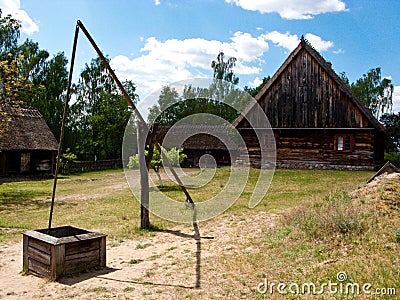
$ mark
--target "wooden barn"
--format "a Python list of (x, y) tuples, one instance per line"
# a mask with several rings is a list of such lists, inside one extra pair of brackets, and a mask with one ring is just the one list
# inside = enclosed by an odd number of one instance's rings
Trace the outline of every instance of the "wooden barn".
[(8, 108), (6, 111), (8, 120), (6, 129), (0, 137), (0, 176), (11, 176), (15, 175), (52, 173), (54, 168), (55, 160), (58, 148), (58, 143), (38, 110), (34, 109), (16, 108)]
[[(227, 141), (229, 130), (227, 127), (220, 125), (177, 125), (179, 126), (174, 126), (173, 131), (176, 138), (179, 139), (180, 136), (187, 137), (184, 141), (182, 146), (187, 157), (181, 166), (188, 167), (199, 166), (199, 160), (203, 155), (208, 154), (214, 157), (217, 166), (224, 166), (232, 164), (229, 152), (225, 144), (213, 134), (217, 134)], [(155, 139), (161, 144), (163, 144), (164, 137), (171, 128), (171, 126), (158, 126), (156, 132)], [(237, 156), (239, 152), (237, 149), (233, 149), (234, 156)], [(197, 132), (198, 134), (193, 135), (193, 132)], [(176, 146), (174, 142), (172, 146)], [(168, 145), (165, 146), (169, 149)]]
[[(277, 167), (286, 168), (350, 169), (354, 170), (373, 169), (382, 166), (383, 162), (384, 149), (385, 129), (363, 105), (333, 70), (330, 63), (326, 61), (303, 37), (299, 44), (255, 98), (266, 114), (273, 130), (273, 137), (262, 138), (262, 143), (270, 143), (275, 139), (276, 147)], [(251, 165), (260, 167), (260, 145), (257, 141), (255, 130), (264, 130), (260, 128), (252, 128), (242, 114), (233, 123), (243, 137), (249, 152)], [(248, 106), (244, 113), (250, 119), (255, 110)]]

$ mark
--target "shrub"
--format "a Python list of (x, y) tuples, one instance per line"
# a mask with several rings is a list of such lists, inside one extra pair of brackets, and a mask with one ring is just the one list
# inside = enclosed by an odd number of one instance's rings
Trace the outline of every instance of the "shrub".
[(289, 224), (299, 226), (310, 238), (321, 239), (347, 235), (355, 233), (357, 234), (362, 233), (365, 229), (364, 215), (360, 209), (354, 205), (352, 198), (346, 193), (337, 193), (326, 196), (323, 200), (305, 205), (296, 209), (288, 218)]
[(385, 162), (388, 161), (389, 161), (394, 165), (399, 168), (400, 168), (400, 152), (389, 152), (384, 154), (384, 158)]

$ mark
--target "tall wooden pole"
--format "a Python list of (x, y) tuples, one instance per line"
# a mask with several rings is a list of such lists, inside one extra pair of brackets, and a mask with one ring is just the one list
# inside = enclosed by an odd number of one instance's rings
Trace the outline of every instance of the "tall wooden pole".
[(148, 171), (146, 161), (145, 152), (144, 154), (146, 143), (146, 131), (145, 124), (140, 121), (136, 122), (137, 128), (137, 136), (139, 167), (140, 173), (141, 195), (141, 229), (147, 229), (150, 227), (149, 212), (149, 188)]

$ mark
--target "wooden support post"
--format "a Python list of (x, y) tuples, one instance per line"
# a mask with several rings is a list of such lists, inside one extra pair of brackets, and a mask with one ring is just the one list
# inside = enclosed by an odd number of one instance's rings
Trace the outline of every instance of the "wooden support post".
[(99, 245), (99, 266), (102, 267), (106, 267), (106, 236), (104, 236), (100, 238)]
[(145, 154), (144, 152), (145, 148), (146, 138), (145, 134), (146, 132), (145, 127), (146, 125), (139, 121), (135, 124), (137, 124), (137, 136), (139, 167), (140, 173), (141, 195), (141, 229), (147, 229), (150, 227), (149, 214), (149, 188), (148, 171), (146, 163)]

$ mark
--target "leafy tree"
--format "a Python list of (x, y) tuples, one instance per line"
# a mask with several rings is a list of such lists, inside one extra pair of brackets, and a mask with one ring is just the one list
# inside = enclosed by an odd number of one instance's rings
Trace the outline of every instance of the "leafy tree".
[[(173, 148), (168, 151), (163, 147), (162, 150), (168, 159), (172, 166), (177, 166), (183, 162), (187, 155), (183, 153), (183, 148), (177, 149)], [(160, 153), (155, 147), (154, 149), (153, 156), (151, 161), (150, 166), (156, 173), (159, 180), (159, 187), (163, 187), (162, 179), (159, 171), (163, 166), (163, 161)], [(128, 165), (127, 166), (128, 168), (135, 169), (139, 168), (139, 161), (138, 154), (130, 156)], [(148, 155), (148, 151), (146, 149), (145, 153), (146, 157)]]
[(8, 16), (3, 17), (1, 9), (0, 10), (0, 60), (5, 60), (9, 59), (8, 54), (14, 50), (17, 46), (18, 40), (20, 36), (20, 31), (21, 25), (19, 21), (15, 19), (13, 19), (11, 15), (6, 15)]
[[(126, 125), (131, 114), (131, 110), (112, 78), (107, 72), (100, 58), (92, 59), (91, 64), (86, 64), (82, 71), (78, 84), (74, 85), (73, 89), (76, 96), (76, 102), (71, 106), (71, 110), (66, 141), (67, 147), (69, 147), (82, 159), (108, 159), (120, 157), (123, 137)], [(137, 96), (135, 93), (136, 86), (130, 81), (126, 81), (122, 83), (133, 101), (137, 102)]]
[(62, 94), (66, 87), (68, 74), (66, 67), (67, 61), (63, 54), (58, 54), (48, 61), (49, 53), (40, 49), (38, 43), (28, 40), (19, 45), (18, 41), (20, 34), (20, 23), (9, 15), (0, 19), (0, 112), (6, 106), (25, 106), (37, 108), (41, 113), (52, 131), (58, 140), (61, 123), (61, 117), (63, 109), (63, 98)]
[(392, 145), (387, 145), (387, 150), (390, 151), (398, 152), (400, 149), (400, 112), (397, 114), (390, 114), (386, 113), (381, 116), (380, 121), (383, 123), (387, 130), (389, 135), (390, 135), (392, 141)]
[(239, 78), (234, 75), (233, 70), (237, 59), (233, 57), (226, 59), (223, 52), (219, 52), (216, 61), (212, 61), (211, 66), (214, 71), (214, 79), (218, 79), (207, 88), (194, 87), (190, 85), (184, 87), (181, 97), (175, 89), (168, 86), (163, 87), (158, 100), (158, 104), (154, 105), (150, 109), (148, 120), (151, 123), (156, 122), (161, 125), (171, 125), (188, 116), (196, 115), (191, 121), (196, 124), (209, 124), (212, 119), (207, 117), (201, 113), (213, 114), (231, 122), (239, 115), (236, 110), (229, 105), (238, 106), (242, 100), (242, 96), (233, 85), (239, 83)]
[(381, 67), (376, 67), (378, 68), (371, 69), (359, 79), (354, 83), (353, 82), (350, 86), (351, 89), (362, 103), (378, 118), (382, 113), (391, 111), (392, 107), (393, 86), (390, 79), (386, 78), (382, 79), (381, 76)]
[(213, 79), (221, 79), (233, 84), (238, 84), (239, 82), (239, 78), (235, 76), (233, 72), (233, 68), (235, 67), (237, 59), (233, 57), (228, 58), (225, 62), (225, 57), (224, 52), (221, 51), (217, 56), (217, 60), (216, 61), (212, 61), (211, 66), (214, 71)]
[(170, 106), (178, 102), (180, 99), (179, 95), (176, 89), (171, 87), (167, 85), (168, 86), (163, 86), (159, 96), (158, 103), (149, 108), (149, 112), (148, 121), (152, 124), (161, 113), (163, 114), (157, 119), (158, 123), (162, 125), (173, 124), (177, 121), (174, 115), (173, 109), (166, 109)]
[(255, 97), (265, 85), (271, 78), (270, 76), (266, 76), (268, 77), (264, 77), (261, 84), (258, 86), (254, 88), (253, 88), (246, 86), (244, 88), (245, 91), (249, 93), (252, 97)]
[(7, 128), (9, 120), (7, 107), (16, 107), (21, 105), (22, 94), (29, 89), (29, 85), (20, 74), (19, 70), (24, 58), (20, 55), (16, 56), (15, 51), (20, 33), (20, 22), (14, 19), (9, 15), (3, 18), (1, 8), (0, 10), (0, 137)]

